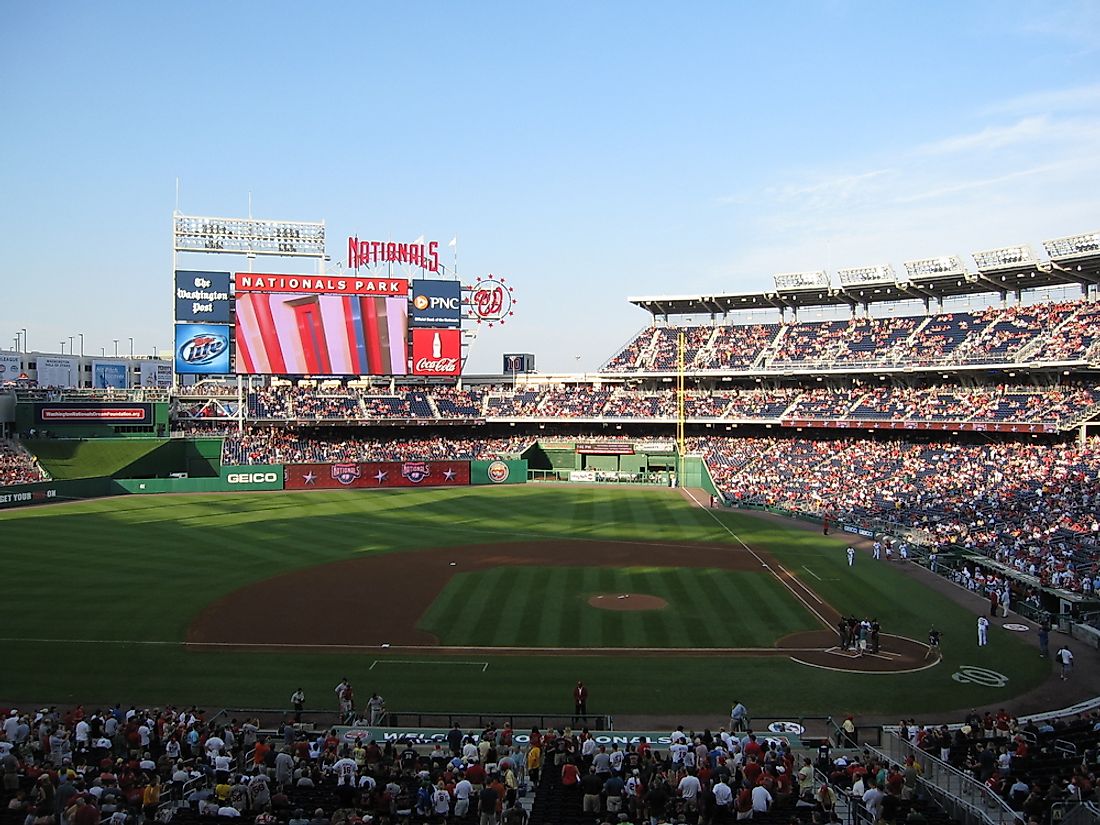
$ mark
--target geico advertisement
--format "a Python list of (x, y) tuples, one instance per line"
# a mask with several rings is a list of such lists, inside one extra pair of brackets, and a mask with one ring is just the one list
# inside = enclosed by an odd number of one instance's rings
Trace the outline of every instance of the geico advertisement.
[(221, 478), (229, 489), (262, 489), (266, 490), (283, 489), (283, 465), (258, 465), (256, 466), (222, 466), (221, 471)]

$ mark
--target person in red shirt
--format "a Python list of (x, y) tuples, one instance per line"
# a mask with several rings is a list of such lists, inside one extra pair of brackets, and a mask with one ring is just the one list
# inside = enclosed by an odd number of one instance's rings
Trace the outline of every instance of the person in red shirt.
[(568, 760), (562, 767), (561, 776), (562, 774), (562, 784), (568, 787), (576, 785), (579, 781), (579, 772), (575, 764)]

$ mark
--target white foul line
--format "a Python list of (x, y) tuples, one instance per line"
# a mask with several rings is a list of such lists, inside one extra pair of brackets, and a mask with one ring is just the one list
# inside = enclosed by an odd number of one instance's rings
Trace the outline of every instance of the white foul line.
[[(701, 508), (723, 529), (751, 554), (766, 569), (782, 584), (809, 610), (818, 618), (827, 629), (833, 630), (833, 625), (804, 598), (781, 576), (777, 573), (750, 547), (712, 512), (710, 508), (703, 505), (692, 493), (689, 488), (682, 488), (695, 503)], [(824, 604), (822, 600), (810, 590), (806, 589), (820, 604)], [(792, 574), (776, 562), (782, 571), (794, 578)]]
[(395, 664), (402, 665), (406, 664), (417, 665), (441, 665), (445, 666), (454, 665), (461, 665), (480, 666), (483, 673), (489, 668), (489, 662), (471, 661), (453, 661), (445, 659), (433, 660), (394, 660), (384, 659), (382, 660), (374, 660), (368, 670), (373, 670), (378, 664)]
[(821, 577), (815, 573), (807, 566), (803, 565), (803, 569), (805, 570), (817, 580), (822, 581)]

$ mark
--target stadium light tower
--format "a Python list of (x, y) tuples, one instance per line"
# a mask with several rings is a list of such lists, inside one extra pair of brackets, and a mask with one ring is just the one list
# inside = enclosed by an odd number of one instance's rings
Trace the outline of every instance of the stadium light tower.
[(838, 270), (837, 274), (841, 285), (847, 287), (881, 284), (892, 284), (896, 282), (896, 273), (890, 264), (860, 267)]
[(773, 277), (775, 285), (777, 291), (785, 291), (826, 288), (830, 286), (828, 275), (824, 270), (817, 271), (782, 273), (775, 274)]
[(134, 338), (129, 336), (130, 354), (129, 358), (134, 359)]
[(80, 345), (80, 356), (83, 357), (84, 355), (84, 333), (78, 333), (79, 337)]
[(29, 347), (27, 341), (27, 329), (23, 327), (22, 331), (23, 341), (24, 352), (29, 352)]
[(986, 272), (998, 270), (1022, 268), (1026, 270), (1034, 266), (1036, 261), (1030, 247), (1027, 244), (971, 253), (979, 271)]
[(1043, 246), (1052, 260), (1061, 260), (1100, 255), (1100, 232), (1083, 234), (1054, 239), (1043, 242)]
[(945, 276), (962, 276), (966, 274), (966, 270), (960, 258), (956, 254), (934, 258), (906, 261), (904, 265), (911, 280), (933, 278)]
[(119, 339), (113, 339), (114, 347), (114, 357), (118, 358), (118, 347)]
[(175, 252), (238, 253), (249, 256), (262, 255), (289, 257), (305, 257), (323, 259), (325, 255), (325, 222), (277, 221), (256, 219), (192, 216), (175, 213), (173, 237)]

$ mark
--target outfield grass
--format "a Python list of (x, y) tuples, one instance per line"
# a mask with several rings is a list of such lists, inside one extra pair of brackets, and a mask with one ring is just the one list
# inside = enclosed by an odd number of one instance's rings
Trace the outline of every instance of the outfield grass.
[(54, 480), (61, 480), (113, 476), (139, 459), (167, 443), (165, 439), (141, 439), (52, 440), (42, 439), (26, 442), (28, 447)]
[[(1009, 633), (995, 629), (986, 648), (974, 646), (974, 615), (884, 564), (862, 556), (854, 569), (846, 567), (844, 541), (730, 512), (716, 515), (687, 503), (674, 490), (544, 487), (528, 485), (509, 488), (126, 497), (0, 513), (0, 546), (4, 555), (5, 589), (0, 699), (45, 702), (134, 702), (279, 707), (300, 684), (312, 706), (327, 708), (340, 675), (350, 675), (362, 695), (378, 689), (392, 708), (554, 712), (568, 709), (571, 685), (580, 677), (590, 686), (594, 712), (724, 714), (734, 693), (757, 715), (835, 713), (848, 710), (897, 714), (963, 708), (1009, 698), (1038, 685), (1051, 668)], [(723, 524), (750, 543), (764, 547), (838, 609), (879, 616), (886, 631), (923, 639), (933, 620), (944, 632), (944, 663), (920, 673), (858, 676), (808, 668), (783, 659), (502, 656), (484, 657), (488, 669), (456, 665), (446, 683), (392, 654), (194, 652), (179, 645), (193, 616), (212, 600), (265, 577), (358, 555), (454, 545), (553, 537), (647, 541), (735, 542)], [(991, 668), (1009, 677), (1003, 689), (956, 683), (950, 676), (963, 663)], [(303, 604), (296, 609), (324, 612), (324, 604)], [(730, 627), (723, 615), (713, 616), (715, 625)], [(392, 663), (371, 669), (379, 658)]]
[[(821, 629), (821, 624), (768, 573), (686, 568), (636, 568), (515, 566), (455, 575), (418, 624), (448, 645), (477, 646), (683, 648), (767, 647), (789, 633)], [(651, 595), (664, 599), (669, 606), (658, 610), (638, 612), (599, 609), (588, 604), (589, 596), (606, 593)]]

